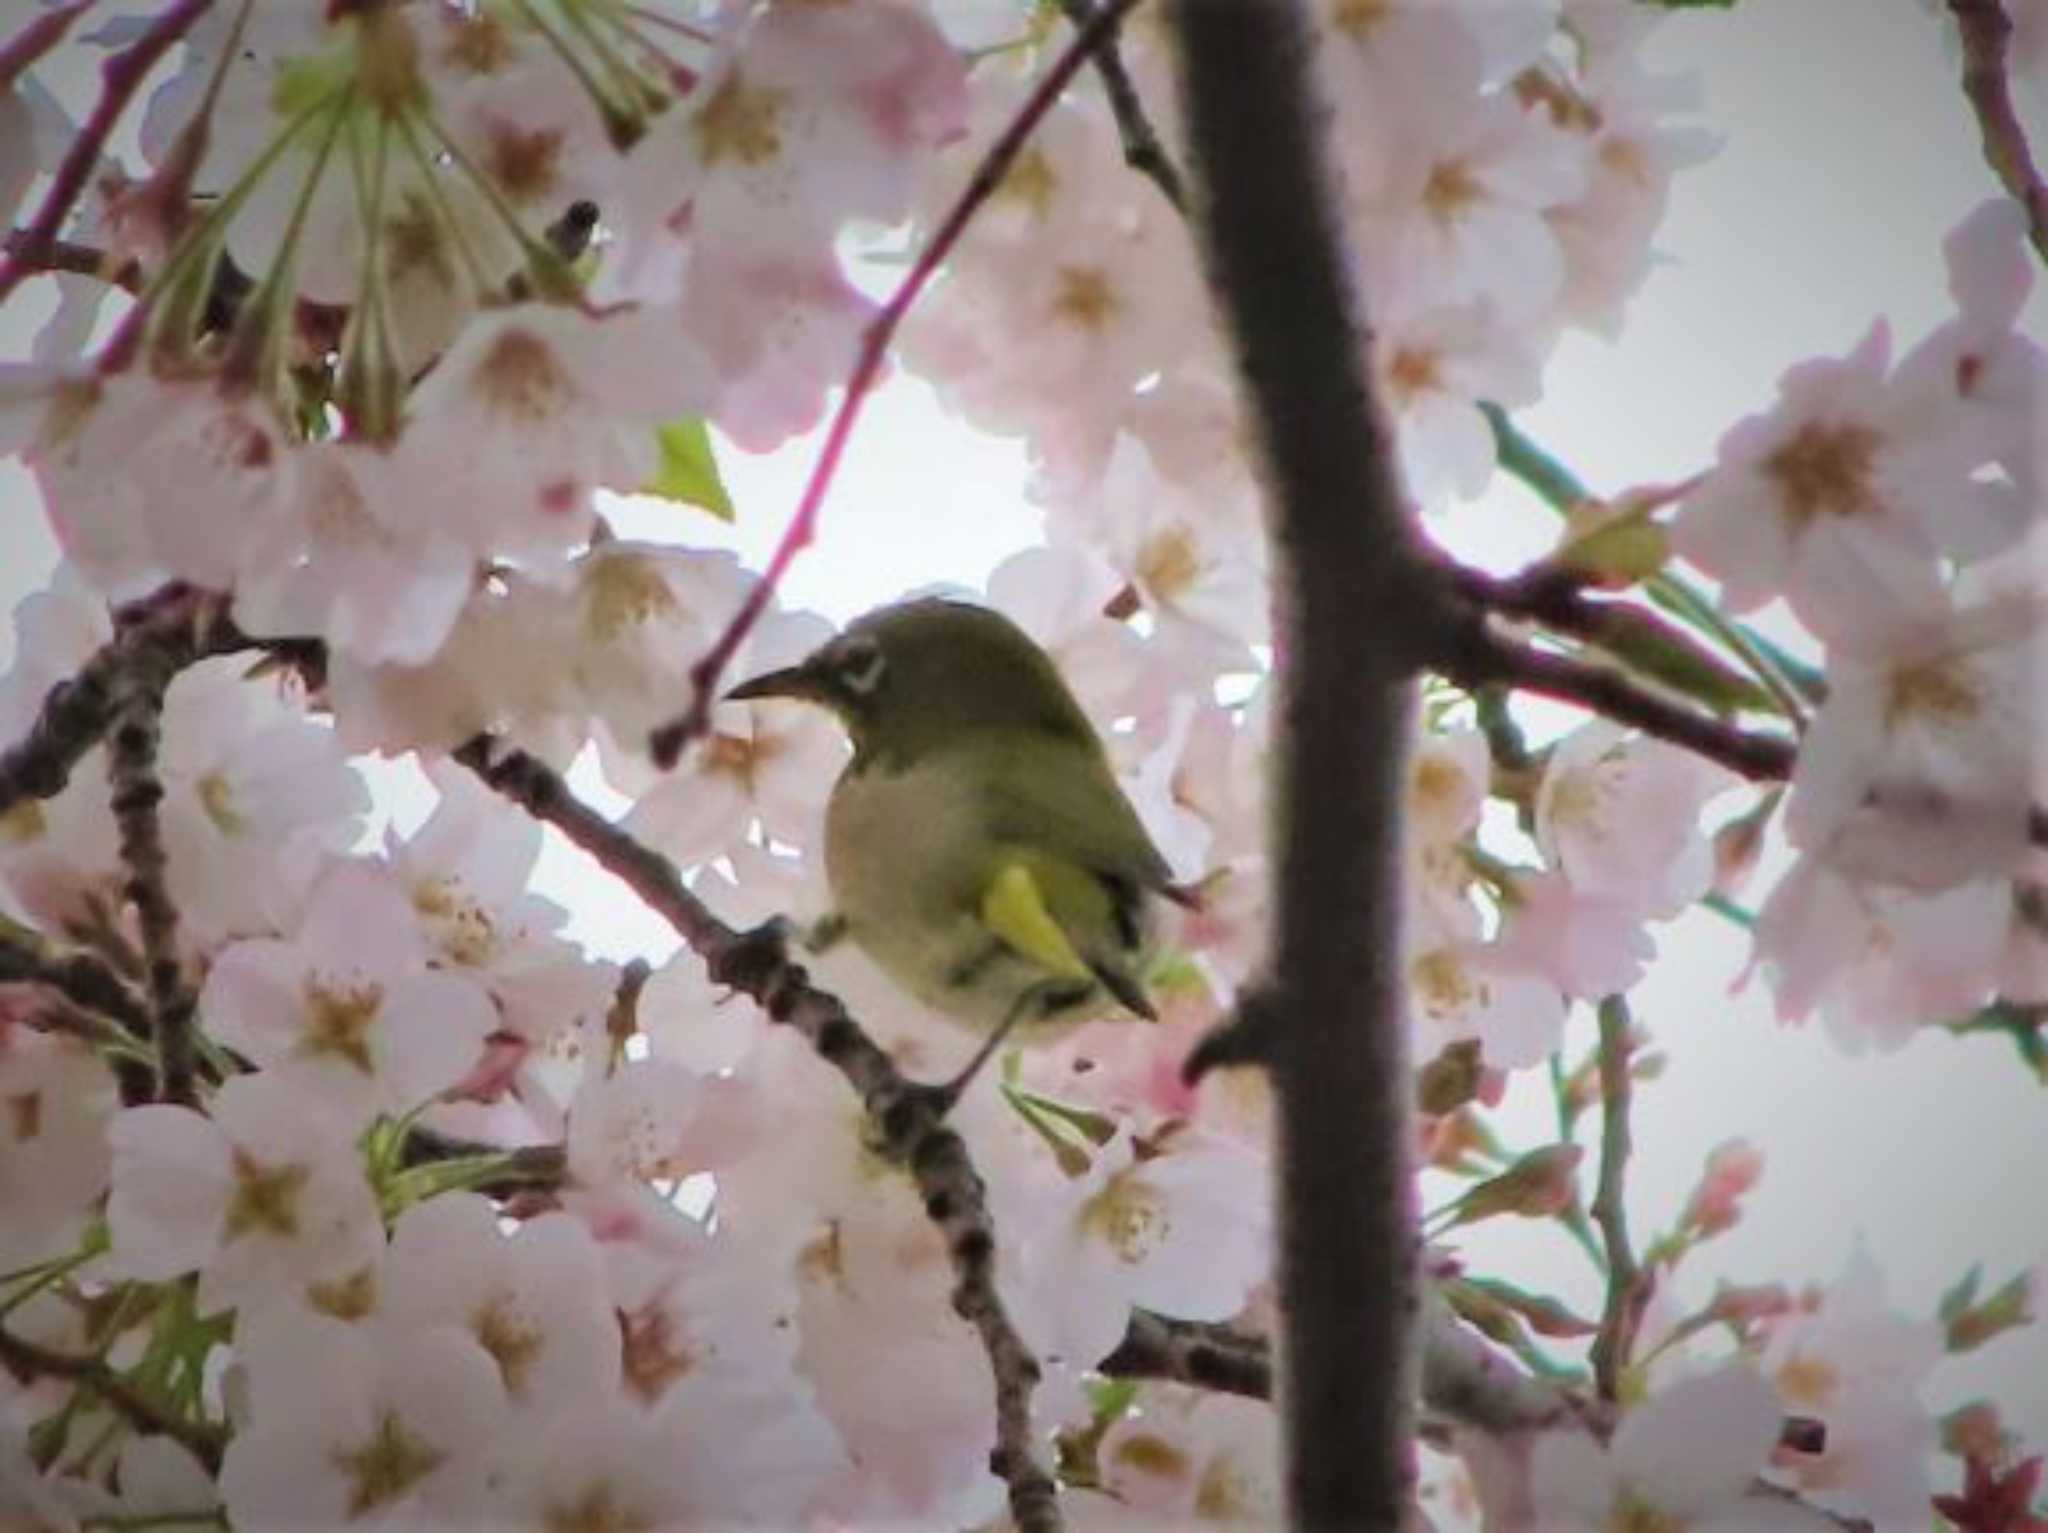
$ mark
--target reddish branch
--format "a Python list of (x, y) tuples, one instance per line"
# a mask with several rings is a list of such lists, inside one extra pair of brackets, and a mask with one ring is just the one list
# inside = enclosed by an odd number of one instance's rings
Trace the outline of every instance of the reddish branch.
[(0, 90), (7, 90), (32, 65), (62, 42), (75, 19), (92, 4), (94, 0), (70, 0), (37, 15), (0, 47)]
[(75, 206), (104, 147), (137, 90), (164, 54), (184, 37), (211, 6), (214, 0), (175, 0), (129, 46), (107, 57), (101, 68), (102, 88), (89, 116), (71, 142), (39, 207), (20, 239), (0, 261), (0, 302), (4, 300), (22, 280), (47, 265), (45, 253)]
[(1958, 25), (1962, 49), (1961, 87), (1978, 121), (1984, 158), (2007, 191), (2024, 209), (2032, 244), (2043, 261), (2048, 263), (2048, 186), (2034, 161), (2024, 129), (2013, 107), (2006, 64), (2013, 24), (2001, 0), (1947, 0)]
[(1007, 1482), (1012, 1520), (1023, 1533), (1050, 1533), (1061, 1525), (1053, 1479), (1038, 1459), (1029, 1409), (1040, 1367), (1008, 1316), (995, 1284), (996, 1238), (980, 1179), (958, 1134), (944, 1124), (934, 1094), (903, 1077), (888, 1054), (867, 1035), (838, 999), (815, 988), (772, 929), (744, 934), (725, 925), (687, 887), (673, 864), (576, 799), (559, 776), (533, 757), (480, 735), (457, 750), (454, 757), (499, 792), (566, 836), (661, 915), (704, 961), (713, 979), (753, 998), (773, 1021), (793, 1028), (852, 1085), (879, 1137), (878, 1152), (909, 1170), (927, 1212), (944, 1239), (955, 1277), (953, 1308), (980, 1333), (994, 1376), (999, 1433), (990, 1467)]
[(672, 768), (687, 745), (704, 734), (724, 670), (760, 618), (798, 553), (813, 541), (819, 514), (858, 415), (877, 379), (895, 331), (965, 231), (974, 214), (1000, 186), (1035, 127), (1084, 63), (1113, 32), (1137, 0), (1106, 0), (1056, 60), (1009, 125), (984, 156), (967, 185), (903, 281), (866, 327), (857, 359), (797, 507), (760, 578), (716, 642), (690, 669), (692, 696), (685, 714), (652, 732), (648, 746), (657, 766)]

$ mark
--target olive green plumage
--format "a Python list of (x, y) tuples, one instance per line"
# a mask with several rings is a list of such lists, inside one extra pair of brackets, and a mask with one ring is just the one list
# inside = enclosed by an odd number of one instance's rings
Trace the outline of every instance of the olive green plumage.
[(844, 931), (900, 985), (932, 1007), (986, 1031), (1013, 1021), (1082, 1020), (1121, 1006), (1149, 1018), (1153, 1013), (1140, 979), (1154, 939), (1154, 896), (1187, 900), (1116, 782), (1100, 741), (1049, 658), (1011, 621), (983, 607), (925, 598), (871, 612), (797, 666), (744, 683), (734, 697), (797, 697), (828, 707), (845, 723), (855, 750), (828, 803), (825, 850), (828, 880)]

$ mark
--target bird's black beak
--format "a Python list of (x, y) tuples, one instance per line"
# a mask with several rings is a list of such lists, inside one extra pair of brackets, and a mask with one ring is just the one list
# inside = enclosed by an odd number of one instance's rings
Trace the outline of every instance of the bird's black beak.
[(726, 700), (750, 700), (766, 698), (783, 698), (816, 701), (822, 697), (822, 689), (815, 671), (807, 665), (799, 665), (768, 672), (739, 684), (725, 694)]

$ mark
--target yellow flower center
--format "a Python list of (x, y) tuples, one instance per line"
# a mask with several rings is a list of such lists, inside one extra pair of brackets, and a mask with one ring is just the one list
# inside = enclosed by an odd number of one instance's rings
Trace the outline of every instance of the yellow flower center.
[(1118, 298), (1104, 274), (1096, 269), (1064, 265), (1057, 274), (1057, 288), (1053, 303), (1056, 316), (1088, 331), (1099, 332), (1106, 328), (1120, 306)]
[(476, 396), (487, 411), (511, 429), (552, 421), (564, 411), (577, 393), (552, 348), (532, 332), (514, 327), (499, 334), (476, 365), (472, 377)]
[(368, 1440), (353, 1450), (336, 1449), (329, 1460), (351, 1480), (347, 1517), (352, 1521), (404, 1496), (442, 1464), (446, 1455), (409, 1433), (394, 1412), (384, 1411)]
[(1799, 529), (1822, 516), (1851, 517), (1876, 509), (1870, 480), (1875, 456), (1884, 439), (1878, 431), (1859, 422), (1829, 423), (1816, 421), (1808, 423), (1762, 462), (1763, 472), (1777, 483), (1784, 498), (1786, 516)]
[(338, 1057), (365, 1075), (375, 1072), (367, 1034), (378, 1015), (383, 997), (382, 987), (373, 983), (350, 988), (332, 987), (317, 979), (308, 979), (303, 993), (304, 1019), (297, 1051), (301, 1055)]
[(729, 160), (744, 166), (758, 166), (776, 159), (782, 153), (781, 114), (785, 92), (770, 88), (749, 86), (737, 71), (727, 76), (698, 114), (695, 127), (702, 155), (707, 168)]
[(297, 1201), (310, 1176), (310, 1169), (301, 1163), (270, 1167), (237, 1148), (230, 1159), (234, 1185), (224, 1220), (223, 1242), (230, 1242), (255, 1231), (288, 1239), (298, 1234)]

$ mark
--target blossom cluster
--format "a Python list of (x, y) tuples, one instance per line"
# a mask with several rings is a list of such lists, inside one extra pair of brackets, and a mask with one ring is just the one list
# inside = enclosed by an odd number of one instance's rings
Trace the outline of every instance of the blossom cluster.
[[(103, 175), (68, 232), (101, 248), (98, 277), (69, 274), (31, 361), (0, 363), (0, 445), (30, 467), (67, 562), (19, 611), (0, 703), (2, 749), (117, 637), (109, 603), (178, 583), (226, 593), (247, 649), (188, 666), (165, 691), (156, 814), (201, 1059), (196, 1103), (147, 1100), (150, 1035), (46, 984), (1, 986), (0, 1326), (127, 1381), (183, 1432), (139, 1430), (132, 1404), (24, 1365), (0, 1397), (0, 1511), (57, 1526), (222, 1515), (234, 1526), (476, 1521), (530, 1527), (985, 1525), (1000, 1514), (995, 1401), (937, 1229), (832, 1069), (681, 952), (651, 970), (594, 957), (533, 883), (542, 831), (449, 758), (485, 730), (617, 793), (627, 831), (671, 860), (730, 924), (826, 914), (821, 814), (846, 746), (827, 715), (783, 699), (721, 700), (675, 773), (646, 758), (756, 578), (727, 553), (612, 535), (607, 496), (711, 502), (708, 436), (765, 453), (817, 424), (879, 311), (848, 255), (920, 247), (942, 226), (1068, 32), (1048, 11), (925, 0), (634, 5), (607, 0), (200, 6), (140, 113), (141, 172)], [(1496, 699), (1433, 688), (1409, 753), (1404, 944), (1424, 1164), (1461, 1189), (1436, 1237), (1488, 1216), (1583, 1219), (1577, 1142), (1513, 1152), (1486, 1125), (1510, 1077), (1555, 1061), (1571, 1114), (1599, 1097), (1598, 1062), (1569, 1060), (1568, 1019), (1633, 988), (1681, 911), (1732, 898), (1778, 820), (1797, 858), (1755, 916), (1756, 964), (1788, 1021), (1817, 1011), (1851, 1050), (2048, 993), (2034, 696), (2046, 353), (2018, 326), (2032, 274), (2015, 208), (1992, 203), (1948, 237), (1955, 317), (1894, 361), (1887, 332), (1787, 373), (1776, 405), (1729, 431), (1712, 467), (1639, 517), (1721, 592), (1707, 635), (1759, 676), (1739, 706), (1801, 729), (1789, 790), (1737, 803), (1738, 777), (1684, 746), (1596, 716), (1534, 746)], [(1179, 1064), (1264, 963), (1276, 654), (1256, 452), (1174, 197), (1123, 164), (1116, 103), (1083, 76), (1051, 107), (906, 324), (897, 358), (972, 427), (1024, 439), (1048, 538), (999, 566), (981, 593), (1053, 656), (1174, 873), (1199, 894), (1153, 976), (1159, 1025), (1102, 1022), (1008, 1055), (956, 1107), (1000, 1235), (998, 1286), (1042, 1369), (1033, 1430), (1060, 1448), (1070, 1519), (1272, 1523), (1280, 1503), (1271, 1407), (1176, 1385), (1111, 1385), (1100, 1373), (1138, 1311), (1263, 1335), (1271, 1317), (1270, 1107), (1253, 1075), (1184, 1082)], [(1711, 150), (1687, 86), (1642, 63), (1655, 11), (1613, 0), (1317, 0), (1313, 34), (1372, 371), (1414, 503), (1447, 538), (1497, 471), (1499, 411), (1530, 403), (1566, 329), (1618, 333), (1676, 174)], [(1502, 1527), (1767, 1525), (1758, 1477), (1846, 1515), (1925, 1521), (1935, 1427), (1917, 1388), (1936, 1358), (2024, 1320), (2028, 1285), (1933, 1321), (1900, 1315), (1863, 1257), (1826, 1290), (1724, 1290), (1688, 1311), (1676, 1279), (1687, 1252), (1734, 1224), (1761, 1163), (1730, 1145), (1644, 1260), (1661, 1278), (1613, 1434), (1456, 1432), (1452, 1485)], [(148, 963), (102, 746), (57, 791), (0, 805), (0, 952), (80, 956), (141, 1010)], [(910, 1075), (943, 1077), (969, 1046), (847, 949), (812, 967)], [(26, 214), (77, 126), (31, 73), (0, 77), (0, 212)], [(1557, 1304), (1454, 1269), (1457, 1320), (1519, 1347), (1596, 1331)], [(1180, 138), (1164, 13), (1147, 5), (1122, 28), (1121, 58), (1168, 145)], [(355, 757), (420, 759), (437, 806), (409, 835), (380, 823)], [(832, 625), (770, 601), (732, 659), (740, 676), (793, 663)], [(1824, 678), (1730, 619), (1779, 600), (1824, 652)], [(1958, 1450), (1975, 1476), (2019, 1473), (1995, 1430)], [(144, 7), (83, 40), (118, 51), (166, 23)]]

